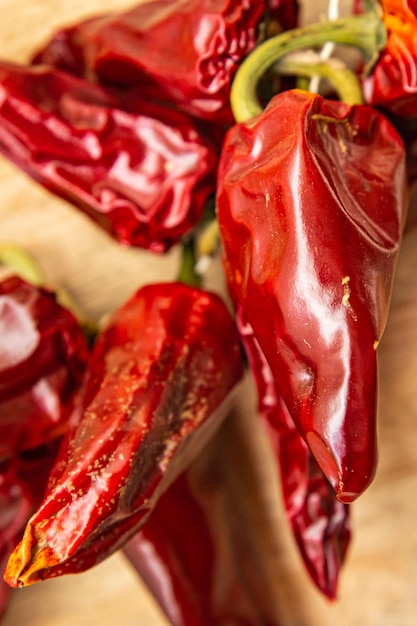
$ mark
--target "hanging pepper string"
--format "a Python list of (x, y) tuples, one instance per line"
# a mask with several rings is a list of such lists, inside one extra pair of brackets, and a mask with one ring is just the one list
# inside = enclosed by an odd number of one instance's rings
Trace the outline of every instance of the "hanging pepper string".
[[(318, 23), (282, 33), (266, 41), (260, 45), (246, 58), (237, 71), (231, 90), (231, 106), (236, 122), (243, 122), (263, 111), (258, 99), (257, 88), (259, 81), (265, 72), (287, 54), (296, 50), (309, 49), (323, 45), (330, 41), (335, 43), (354, 47), (360, 50), (366, 63), (370, 66), (375, 59), (379, 51), (385, 47), (387, 35), (382, 19), (380, 10), (377, 7), (361, 15), (347, 17), (324, 24)], [(317, 75), (319, 71), (314, 71), (309, 76)]]

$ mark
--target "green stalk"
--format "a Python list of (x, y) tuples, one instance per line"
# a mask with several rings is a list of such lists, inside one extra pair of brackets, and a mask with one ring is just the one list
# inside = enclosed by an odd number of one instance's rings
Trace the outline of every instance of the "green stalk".
[(253, 50), (240, 66), (233, 81), (231, 92), (231, 105), (233, 113), (237, 122), (244, 122), (263, 111), (257, 96), (257, 84), (265, 72), (285, 55), (296, 50), (309, 49), (321, 46), (328, 42), (355, 47), (361, 51), (365, 61), (368, 65), (372, 63), (381, 49), (385, 48), (387, 37), (386, 30), (379, 11), (375, 9), (360, 15), (351, 16), (330, 22), (314, 24), (284, 32), (266, 41)]
[(303, 53), (293, 55), (289, 55), (280, 59), (277, 64), (277, 70), (280, 74), (284, 74), (309, 77), (318, 76), (327, 80), (333, 85), (341, 100), (351, 105), (358, 104), (363, 104), (363, 96), (360, 82), (356, 75), (342, 62), (337, 59), (318, 60), (316, 55), (302, 54)]
[(182, 282), (190, 286), (197, 287), (201, 287), (201, 277), (196, 271), (196, 264), (195, 243), (194, 238), (190, 237), (183, 241), (182, 246), (182, 253), (180, 269), (177, 277), (178, 281)]
[[(25, 281), (37, 287), (45, 286), (45, 279), (37, 262), (28, 252), (17, 245), (9, 243), (4, 243), (0, 245), (0, 264), (8, 268)], [(97, 330), (96, 324), (85, 319), (85, 318), (77, 304), (64, 289), (61, 288), (55, 291), (57, 302), (67, 309), (75, 316), (83, 330), (86, 337), (90, 342), (95, 337)]]
[(41, 286), (43, 283), (43, 277), (39, 266), (33, 257), (19, 246), (12, 244), (4, 243), (0, 245), (0, 265), (4, 265), (12, 270), (23, 279), (36, 286)]

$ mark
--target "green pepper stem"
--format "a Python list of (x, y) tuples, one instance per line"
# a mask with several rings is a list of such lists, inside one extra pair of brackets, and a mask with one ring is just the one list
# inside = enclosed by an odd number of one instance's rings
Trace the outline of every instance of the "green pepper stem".
[(196, 265), (195, 242), (193, 237), (185, 239), (182, 243), (181, 262), (177, 280), (191, 286), (197, 287), (201, 287), (201, 278), (196, 269)]
[(300, 53), (295, 53), (284, 57), (279, 60), (277, 64), (277, 69), (280, 74), (286, 74), (300, 76), (307, 76), (311, 77), (316, 76), (327, 79), (333, 86), (336, 90), (341, 100), (351, 105), (358, 104), (363, 104), (363, 96), (360, 82), (357, 76), (338, 59), (334, 59), (318, 60), (316, 54)]
[[(6, 267), (28, 283), (37, 287), (41, 287), (45, 285), (45, 279), (37, 262), (28, 252), (19, 246), (11, 243), (0, 244), (0, 264)], [(64, 289), (61, 288), (55, 292), (57, 302), (71, 312), (77, 320), (82, 328), (88, 340), (96, 334), (96, 326), (93, 322), (87, 321), (76, 303)]]
[(19, 246), (14, 244), (4, 243), (0, 245), (0, 265), (4, 265), (12, 270), (23, 279), (36, 286), (39, 286), (43, 284), (44, 280), (40, 267), (32, 256)]
[(343, 45), (351, 46), (360, 49), (366, 63), (371, 64), (380, 50), (385, 47), (387, 36), (385, 27), (381, 16), (381, 12), (376, 9), (360, 15), (351, 16), (325, 23), (314, 24), (284, 32), (267, 40), (256, 48), (243, 62), (236, 73), (231, 90), (231, 105), (233, 113), (237, 122), (243, 122), (262, 112), (262, 108), (257, 97), (257, 88), (259, 80), (268, 69), (285, 55), (296, 50), (309, 49), (323, 45), (329, 41)]

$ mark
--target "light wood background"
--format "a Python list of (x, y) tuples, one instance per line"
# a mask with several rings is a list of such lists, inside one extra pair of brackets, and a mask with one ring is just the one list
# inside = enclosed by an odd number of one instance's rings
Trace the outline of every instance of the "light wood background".
[[(305, 608), (302, 626), (359, 626), (415, 626), (417, 611), (417, 337), (417, 230), (411, 230), (405, 238), (398, 269), (389, 324), (380, 347), (380, 463), (375, 482), (353, 507), (354, 538), (341, 581), (339, 598), (331, 607), (311, 588), (289, 546), (289, 566), (276, 572), (278, 588), (288, 572), (297, 574), (300, 581), (291, 598), (297, 615), (302, 604)], [(121, 248), (76, 210), (46, 192), (1, 158), (0, 163), (0, 240), (20, 243), (37, 257), (51, 285), (62, 285), (78, 300), (87, 316), (96, 319), (117, 306), (144, 282), (175, 278), (177, 258), (176, 249), (163, 257), (156, 257), (146, 252)], [(94, 624), (101, 626), (162, 626), (166, 621), (121, 554), (117, 554), (85, 574), (58, 579), (13, 592), (12, 602), (1, 626), (79, 626)], [(129, 6), (129, 2), (113, 0), (0, 0), (0, 54), (2, 58), (22, 62), (58, 27), (94, 13)], [(215, 265), (209, 270), (207, 283), (209, 287), (216, 285), (221, 277), (220, 269)], [(309, 19), (312, 7), (307, 0), (305, 16)], [(282, 625), (297, 626), (291, 619)], [(321, 4), (314, 2), (314, 11)]]

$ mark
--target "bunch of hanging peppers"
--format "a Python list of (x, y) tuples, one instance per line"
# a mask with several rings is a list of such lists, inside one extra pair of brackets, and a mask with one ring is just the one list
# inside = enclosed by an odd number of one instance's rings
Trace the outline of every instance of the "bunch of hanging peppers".
[[(0, 60), (0, 152), (39, 183), (83, 211), (123, 245), (138, 246), (158, 255), (177, 245), (183, 252), (177, 281), (143, 286), (93, 330), (35, 273), (33, 263), (11, 245), (0, 248), (0, 258), (10, 271), (0, 282), (0, 556), (5, 578), (0, 597), (0, 612), (7, 607), (7, 589), (90, 568), (122, 548), (174, 626), (279, 625), (279, 612), (265, 582), (237, 499), (230, 496), (230, 484), (237, 479), (219, 461), (222, 440), (238, 404), (246, 371), (253, 379), (258, 399), (252, 418), (266, 434), (280, 483), (286, 519), (312, 582), (329, 598), (336, 598), (338, 578), (350, 542), (350, 506), (372, 481), (377, 465), (377, 352), (387, 320), (397, 258), (406, 219), (417, 115), (417, 8), (411, 0), (352, 3), (352, 14), (334, 21), (298, 27), (299, 7), (296, 0), (146, 0), (126, 12), (99, 15), (60, 30), (24, 65)], [(227, 295), (207, 291), (198, 263), (203, 240), (212, 255), (220, 250)], [(349, 68), (336, 53), (348, 45), (360, 53), (360, 63)], [(329, 41), (337, 46), (334, 57), (325, 61), (317, 52)], [(319, 93), (308, 90), (311, 77), (326, 78)]]

